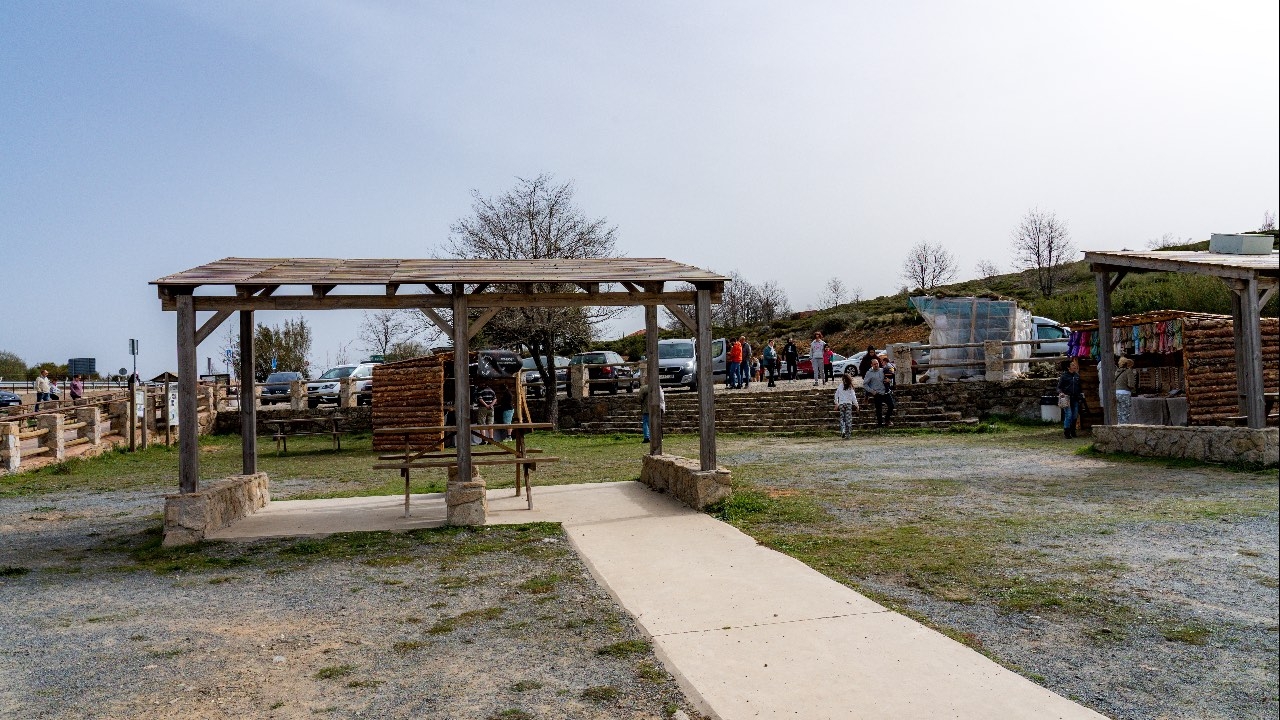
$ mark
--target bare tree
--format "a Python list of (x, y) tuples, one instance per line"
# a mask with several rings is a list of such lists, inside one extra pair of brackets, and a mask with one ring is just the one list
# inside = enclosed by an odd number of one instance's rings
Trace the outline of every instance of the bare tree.
[(1077, 250), (1071, 241), (1066, 223), (1058, 219), (1054, 213), (1034, 208), (1026, 214), (1013, 234), (1013, 249), (1016, 261), (1025, 269), (1034, 270), (1036, 284), (1043, 297), (1051, 297), (1056, 286), (1062, 281), (1066, 266), (1076, 259)]
[(1193, 241), (1189, 238), (1184, 240), (1176, 236), (1172, 233), (1163, 233), (1160, 237), (1151, 239), (1147, 241), (1147, 245), (1148, 249), (1159, 250), (1190, 243)]
[[(730, 281), (725, 284), (720, 304), (712, 307), (712, 324), (721, 328), (734, 328), (771, 322), (790, 315), (792, 311), (787, 293), (777, 282), (771, 280), (759, 285), (752, 284), (736, 270), (729, 273)], [(687, 330), (675, 316), (664, 311), (665, 320), (664, 328), (683, 332)], [(690, 305), (680, 307), (690, 316), (694, 316), (694, 307)]]
[(398, 310), (382, 310), (371, 313), (365, 311), (358, 333), (358, 339), (363, 343), (364, 349), (373, 354), (385, 356), (393, 345), (413, 338), (417, 333), (417, 329), (406, 312)]
[(979, 261), (974, 268), (981, 279), (989, 279), (1001, 274), (1001, 269), (998, 264), (993, 261), (983, 259)]
[(940, 243), (932, 243), (928, 241), (921, 241), (909, 250), (907, 258), (903, 262), (902, 277), (908, 284), (928, 292), (954, 279), (957, 272), (957, 262), (954, 255)]
[(1275, 213), (1269, 211), (1264, 213), (1264, 219), (1262, 224), (1259, 228), (1260, 231), (1272, 231), (1276, 229), (1276, 217)]
[[(556, 183), (551, 175), (542, 174), (532, 179), (518, 178), (515, 186), (501, 195), (486, 197), (473, 190), (472, 213), (452, 224), (448, 250), (455, 257), (506, 260), (570, 258), (599, 258), (615, 256), (617, 230), (603, 218), (589, 219), (575, 203), (573, 182)], [(573, 308), (521, 307), (502, 311), (493, 318), (483, 332), (490, 344), (529, 350), (546, 387), (555, 388), (554, 355), (582, 350), (591, 341), (595, 325), (621, 312), (622, 308)], [(580, 292), (574, 285), (534, 283), (535, 292)], [(558, 424), (558, 401), (555, 393), (548, 393), (546, 403), (547, 421)]]
[(833, 276), (827, 281), (819, 295), (819, 303), (823, 309), (834, 307), (848, 302), (848, 291), (844, 283), (840, 278)]
[(410, 339), (394, 342), (384, 355), (384, 361), (388, 362), (392, 362), (430, 355), (430, 349), (424, 344), (416, 340)]

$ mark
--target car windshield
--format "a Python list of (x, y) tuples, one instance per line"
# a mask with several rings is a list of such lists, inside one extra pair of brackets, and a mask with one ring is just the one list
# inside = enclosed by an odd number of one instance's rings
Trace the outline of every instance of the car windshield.
[(291, 372), (287, 372), (283, 373), (272, 373), (267, 377), (266, 382), (270, 383), (283, 382), (288, 382), (294, 380), (296, 374)]
[(1037, 329), (1037, 333), (1038, 339), (1061, 339), (1067, 335), (1061, 327), (1053, 326), (1039, 326)]
[(605, 353), (587, 353), (575, 356), (571, 361), (571, 364), (603, 364), (607, 362), (607, 357)]
[(660, 359), (671, 359), (694, 358), (694, 343), (685, 343), (677, 343), (659, 344), (658, 349)]
[(328, 380), (345, 378), (352, 374), (355, 369), (353, 366), (343, 366), (341, 367), (331, 368), (318, 378), (320, 380)]
[(837, 353), (833, 353), (832, 358), (833, 363), (843, 361), (847, 358)]

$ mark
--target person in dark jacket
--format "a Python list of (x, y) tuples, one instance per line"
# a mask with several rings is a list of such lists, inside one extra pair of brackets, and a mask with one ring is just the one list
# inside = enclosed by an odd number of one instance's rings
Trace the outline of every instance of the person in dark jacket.
[(1057, 389), (1060, 397), (1066, 395), (1068, 402), (1067, 407), (1063, 408), (1063, 416), (1064, 438), (1076, 438), (1076, 425), (1082, 403), (1084, 399), (1078, 361), (1072, 359), (1058, 380)]
[(870, 369), (872, 361), (878, 359), (874, 346), (870, 345), (869, 344), (863, 357), (859, 362), (858, 371), (859, 375), (865, 377), (867, 370)]
[(787, 365), (788, 373), (788, 379), (792, 381), (796, 380), (796, 368), (798, 361), (798, 349), (792, 338), (789, 337), (783, 351), (783, 357)]

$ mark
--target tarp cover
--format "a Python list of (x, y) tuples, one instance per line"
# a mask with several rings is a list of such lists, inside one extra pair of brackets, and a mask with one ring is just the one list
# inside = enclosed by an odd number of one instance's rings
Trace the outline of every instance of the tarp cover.
[[(985, 377), (985, 369), (980, 362), (983, 357), (983, 348), (935, 348), (939, 345), (981, 343), (990, 340), (1008, 341), (1033, 339), (1034, 328), (1030, 312), (1019, 308), (1015, 301), (968, 297), (947, 298), (927, 296), (909, 298), (930, 327), (930, 363), (958, 362), (968, 360), (979, 362), (972, 366), (935, 368), (929, 372), (939, 379), (952, 380), (974, 377)], [(1004, 347), (1004, 358), (1009, 359), (1030, 359), (1031, 345), (1017, 345)], [(1004, 378), (1008, 379), (1027, 373), (1027, 363), (1005, 364)]]

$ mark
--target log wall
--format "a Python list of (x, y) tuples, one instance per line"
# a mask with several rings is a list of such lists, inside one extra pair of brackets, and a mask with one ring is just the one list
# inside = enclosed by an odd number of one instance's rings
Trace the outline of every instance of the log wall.
[[(434, 355), (378, 365), (373, 372), (372, 424), (374, 429), (444, 425), (445, 366), (452, 356)], [(410, 447), (416, 450), (440, 449), (443, 445), (443, 433), (426, 433), (411, 436)], [(373, 435), (373, 450), (404, 449), (404, 441), (402, 437)]]

